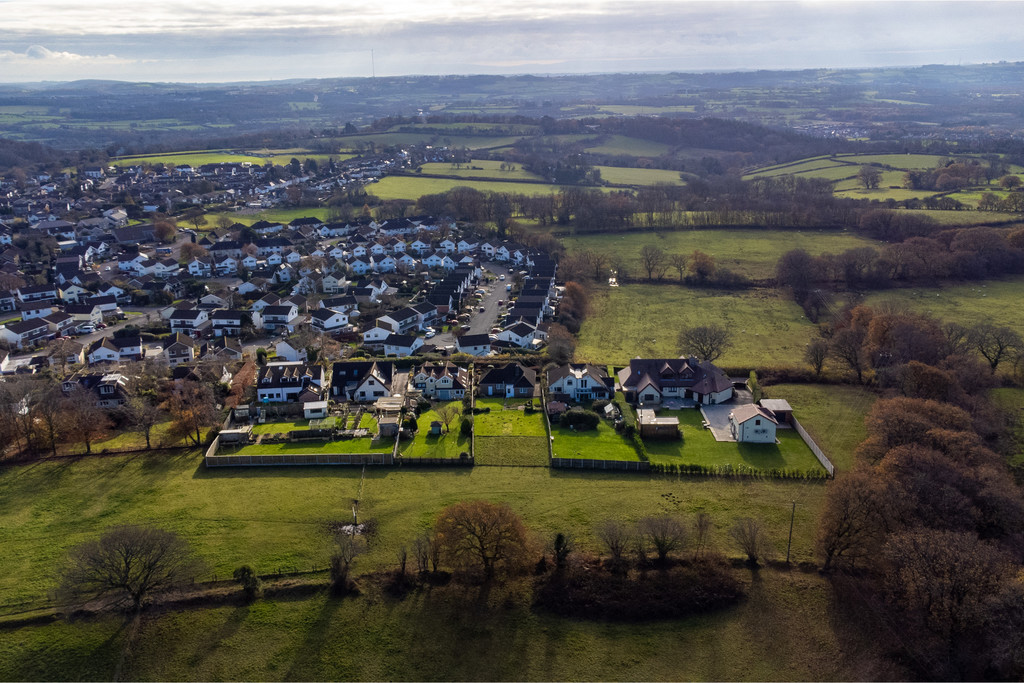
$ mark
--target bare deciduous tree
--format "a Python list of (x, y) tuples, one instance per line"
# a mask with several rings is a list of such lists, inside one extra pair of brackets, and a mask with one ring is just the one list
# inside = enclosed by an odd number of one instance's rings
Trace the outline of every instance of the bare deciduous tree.
[(731, 333), (726, 327), (715, 324), (682, 329), (679, 335), (679, 343), (684, 353), (691, 353), (699, 359), (713, 362), (718, 359), (731, 344)]
[(752, 566), (757, 566), (766, 556), (771, 549), (760, 521), (749, 517), (739, 519), (730, 530), (730, 536), (736, 544), (737, 548), (747, 556), (747, 562)]
[(170, 588), (192, 579), (203, 569), (186, 540), (175, 533), (159, 528), (125, 525), (111, 528), (98, 539), (81, 544), (70, 551), (67, 562), (60, 574), (57, 596), (63, 604), (77, 604), (85, 600), (104, 597), (110, 598), (118, 605), (138, 610), (153, 592)]
[(644, 536), (657, 553), (659, 562), (665, 562), (669, 554), (681, 548), (687, 540), (687, 528), (677, 517), (667, 515), (663, 516), (647, 517), (640, 520), (639, 525), (639, 530)]
[(829, 345), (825, 340), (817, 339), (809, 343), (805, 351), (804, 357), (806, 361), (813, 369), (816, 377), (820, 377), (826, 360), (827, 360), (829, 352)]
[(466, 501), (449, 506), (442, 511), (435, 526), (435, 531), (447, 558), (457, 568), (481, 570), (485, 578), (491, 579), (501, 569), (513, 571), (526, 565), (528, 540), (526, 529), (520, 517), (505, 503), (498, 504), (486, 501)]
[(615, 520), (606, 520), (600, 524), (597, 530), (597, 536), (611, 557), (610, 562), (613, 568), (620, 568), (624, 565), (625, 555), (629, 548), (632, 536), (631, 530), (622, 522)]
[(455, 401), (451, 401), (440, 406), (435, 411), (445, 427), (445, 433), (450, 432), (450, 425), (461, 413), (461, 404)]
[(694, 523), (695, 557), (699, 557), (703, 555), (709, 544), (710, 536), (713, 525), (710, 515), (705, 512), (700, 512), (697, 516)]

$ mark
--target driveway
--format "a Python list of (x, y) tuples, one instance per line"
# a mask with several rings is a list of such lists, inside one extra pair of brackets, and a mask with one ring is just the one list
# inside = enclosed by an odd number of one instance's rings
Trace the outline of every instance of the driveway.
[(729, 427), (729, 416), (734, 408), (734, 404), (718, 404), (716, 405), (706, 405), (701, 407), (701, 412), (705, 420), (710, 424), (710, 428), (716, 440), (723, 442), (736, 442)]

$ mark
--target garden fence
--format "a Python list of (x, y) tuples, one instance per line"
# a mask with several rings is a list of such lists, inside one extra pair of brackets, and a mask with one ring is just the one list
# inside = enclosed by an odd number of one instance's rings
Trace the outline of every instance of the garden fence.
[(580, 469), (616, 470), (646, 472), (650, 472), (650, 463), (641, 461), (604, 460), (598, 459), (566, 458), (551, 457), (551, 464), (552, 468)]
[(829, 477), (834, 477), (835, 471), (835, 467), (810, 435), (802, 426), (796, 418), (792, 416), (791, 420), (794, 427), (798, 433), (828, 473)]

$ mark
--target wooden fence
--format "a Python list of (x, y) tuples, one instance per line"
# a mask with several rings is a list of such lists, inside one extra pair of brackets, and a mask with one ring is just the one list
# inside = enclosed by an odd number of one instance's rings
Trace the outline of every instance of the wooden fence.
[(467, 458), (422, 458), (400, 457), (395, 462), (403, 467), (414, 466), (443, 466), (460, 467), (458, 466), (471, 467), (474, 465), (474, 458), (471, 456)]
[(207, 455), (205, 461), (206, 467), (243, 466), (349, 465), (395, 465), (393, 453), (362, 453), (352, 454), (330, 453), (313, 453), (311, 454), (241, 455)]
[(828, 473), (829, 477), (834, 477), (835, 471), (835, 467), (809, 434), (802, 426), (796, 418), (792, 416), (791, 422), (798, 433)]
[(614, 470), (646, 472), (650, 472), (650, 463), (642, 461), (629, 461), (552, 457), (550, 466), (554, 468), (577, 469)]

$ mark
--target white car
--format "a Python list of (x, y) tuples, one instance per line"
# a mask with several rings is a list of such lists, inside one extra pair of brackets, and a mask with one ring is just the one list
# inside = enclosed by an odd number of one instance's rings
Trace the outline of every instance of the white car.
[(505, 274), (501, 274), (499, 277), (499, 280), (503, 281), (506, 279), (506, 275)]
[(436, 331), (432, 328), (427, 328), (425, 332), (425, 338), (429, 339), (430, 338), (434, 337), (436, 335)]

